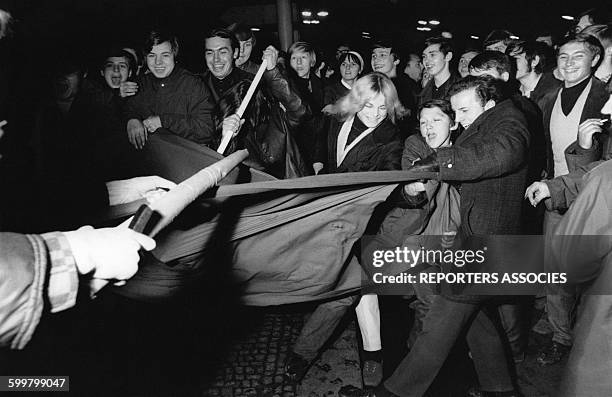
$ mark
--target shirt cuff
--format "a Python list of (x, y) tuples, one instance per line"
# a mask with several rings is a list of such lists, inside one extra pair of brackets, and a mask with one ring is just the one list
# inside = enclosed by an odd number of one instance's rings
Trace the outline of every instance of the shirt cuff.
[(58, 232), (47, 233), (42, 235), (48, 250), (48, 256), (50, 261), (49, 272), (49, 284), (47, 293), (51, 307), (51, 312), (54, 313), (69, 309), (75, 305), (78, 291), (78, 273), (75, 260), (68, 241), (62, 233)]

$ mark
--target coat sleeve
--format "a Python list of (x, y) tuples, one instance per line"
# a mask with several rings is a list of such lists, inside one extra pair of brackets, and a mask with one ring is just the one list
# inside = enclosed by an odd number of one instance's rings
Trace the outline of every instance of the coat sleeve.
[(580, 284), (592, 281), (599, 275), (605, 257), (610, 255), (612, 251), (612, 230), (608, 215), (612, 212), (612, 198), (608, 193), (612, 188), (612, 179), (610, 175), (612, 171), (612, 163), (603, 165), (586, 176), (583, 189), (568, 212), (564, 216), (555, 233), (550, 250), (552, 257), (547, 263), (551, 271), (567, 273), (568, 283), (573, 284)]
[(579, 168), (587, 166), (588, 164), (598, 160), (601, 158), (601, 147), (598, 140), (594, 139), (592, 147), (589, 149), (584, 149), (580, 147), (577, 141), (573, 142), (565, 151), (565, 156), (569, 172), (571, 172)]
[(292, 89), (287, 79), (277, 66), (273, 70), (267, 71), (262, 75), (271, 93), (284, 107), (288, 124), (290, 128), (296, 128), (305, 117), (307, 117), (310, 110), (304, 103), (294, 89)]
[(209, 90), (203, 82), (194, 77), (187, 80), (183, 86), (183, 92), (188, 91), (189, 98), (186, 111), (176, 112), (162, 112), (159, 116), (163, 127), (180, 136), (187, 138), (197, 138), (198, 141), (208, 142), (212, 142), (214, 134), (214, 127), (212, 117), (214, 107)]
[(509, 117), (500, 120), (489, 128), (493, 129), (477, 138), (450, 148), (442, 148), (437, 151), (437, 160), (440, 165), (440, 180), (465, 181), (498, 177), (517, 169), (527, 161), (527, 155), (530, 142), (529, 135), (524, 118), (518, 119)]
[(78, 288), (78, 274), (68, 242), (62, 234), (57, 232), (43, 235), (24, 235), (12, 233), (0, 233), (0, 346), (8, 346), (14, 349), (23, 349), (30, 340), (42, 316), (45, 302), (48, 302), (50, 311), (55, 312), (67, 309), (75, 305)]

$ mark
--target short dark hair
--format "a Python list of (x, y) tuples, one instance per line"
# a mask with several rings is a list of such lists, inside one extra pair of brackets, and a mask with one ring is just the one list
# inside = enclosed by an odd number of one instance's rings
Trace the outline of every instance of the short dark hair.
[(152, 51), (153, 46), (161, 44), (167, 41), (170, 44), (173, 55), (177, 58), (179, 51), (179, 45), (178, 40), (176, 36), (166, 31), (160, 30), (151, 30), (146, 38), (145, 43), (143, 49), (143, 55), (146, 59), (147, 54)]
[(223, 28), (214, 28), (205, 36), (205, 40), (210, 38), (217, 37), (225, 39), (229, 39), (232, 51), (240, 48), (239, 45), (238, 40), (235, 35), (233, 31)]
[(100, 70), (104, 69), (107, 59), (111, 57), (125, 57), (128, 63), (129, 71), (135, 72), (136, 68), (136, 60), (132, 54), (120, 47), (111, 47), (105, 51), (102, 55), (99, 60), (99, 66)]
[(552, 71), (556, 65), (552, 61), (554, 58), (553, 49), (545, 43), (537, 41), (520, 41), (522, 42), (517, 42), (508, 47), (507, 52), (512, 56), (519, 55), (524, 53), (527, 63), (528, 71), (532, 71), (531, 63), (535, 60), (536, 56), (539, 57), (539, 62), (532, 70), (537, 74), (543, 74), (541, 73)]
[(510, 57), (498, 51), (487, 50), (471, 59), (469, 66), (469, 70), (483, 71), (486, 70), (495, 69), (500, 75), (506, 72), (510, 74), (512, 73), (512, 66)]
[(499, 103), (506, 98), (504, 86), (503, 82), (488, 75), (484, 75), (482, 76), (468, 76), (454, 83), (450, 88), (448, 95), (449, 100), (454, 95), (464, 91), (474, 89), (477, 96), (483, 107), (489, 100), (493, 100), (496, 104)]
[(449, 101), (445, 99), (434, 99), (425, 102), (418, 108), (417, 117), (420, 118), (421, 112), (424, 109), (434, 108), (438, 108), (444, 113), (453, 121), (455, 120), (455, 113), (453, 110)]
[(603, 60), (604, 50), (602, 45), (599, 39), (589, 34), (579, 33), (568, 35), (559, 45), (557, 55), (563, 46), (574, 42), (578, 43), (582, 43), (592, 55), (594, 57), (599, 55), (599, 59), (597, 63), (592, 69), (596, 69)]
[(250, 27), (243, 23), (235, 23), (228, 26), (228, 30), (232, 31), (239, 42), (245, 41), (252, 40), (252, 45), (255, 46), (256, 42), (256, 38), (253, 32)]
[(452, 44), (450, 40), (444, 37), (440, 36), (432, 37), (425, 40), (423, 49), (427, 48), (428, 46), (438, 44), (441, 52), (446, 56), (449, 52), (454, 54), (454, 49)]
[(503, 42), (506, 46), (512, 41), (511, 37), (513, 34), (507, 30), (499, 29), (495, 29), (488, 34), (484, 40), (483, 48), (485, 48), (499, 42)]
[(390, 50), (390, 54), (394, 55), (395, 59), (402, 61), (403, 57), (400, 51), (399, 50), (398, 45), (391, 40), (387, 39), (380, 39), (375, 42), (374, 43), (371, 48), (372, 53), (374, 49), (379, 48), (389, 48)]

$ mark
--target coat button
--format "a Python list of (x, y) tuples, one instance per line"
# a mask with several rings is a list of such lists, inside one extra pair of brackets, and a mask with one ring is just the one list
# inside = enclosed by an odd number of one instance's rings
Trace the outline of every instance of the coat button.
[(447, 168), (452, 168), (453, 167), (452, 163), (449, 163), (447, 166)]

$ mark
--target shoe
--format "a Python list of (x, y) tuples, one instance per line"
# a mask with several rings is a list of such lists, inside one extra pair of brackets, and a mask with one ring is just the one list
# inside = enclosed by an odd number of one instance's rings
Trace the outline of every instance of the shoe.
[(469, 397), (523, 397), (522, 393), (516, 390), (500, 392), (494, 392), (484, 391), (478, 388), (471, 388), (468, 392), (466, 396)]
[(365, 387), (374, 387), (378, 386), (381, 382), (383, 377), (383, 363), (378, 361), (370, 360), (366, 360), (363, 364), (362, 371), (363, 383)]
[(300, 355), (293, 352), (290, 352), (285, 364), (285, 377), (288, 381), (292, 382), (297, 383), (301, 382), (305, 375), (308, 371), (312, 363)]
[(571, 349), (571, 346), (567, 346), (553, 341), (551, 345), (541, 351), (537, 358), (537, 362), (542, 366), (552, 365), (561, 361), (565, 358)]

